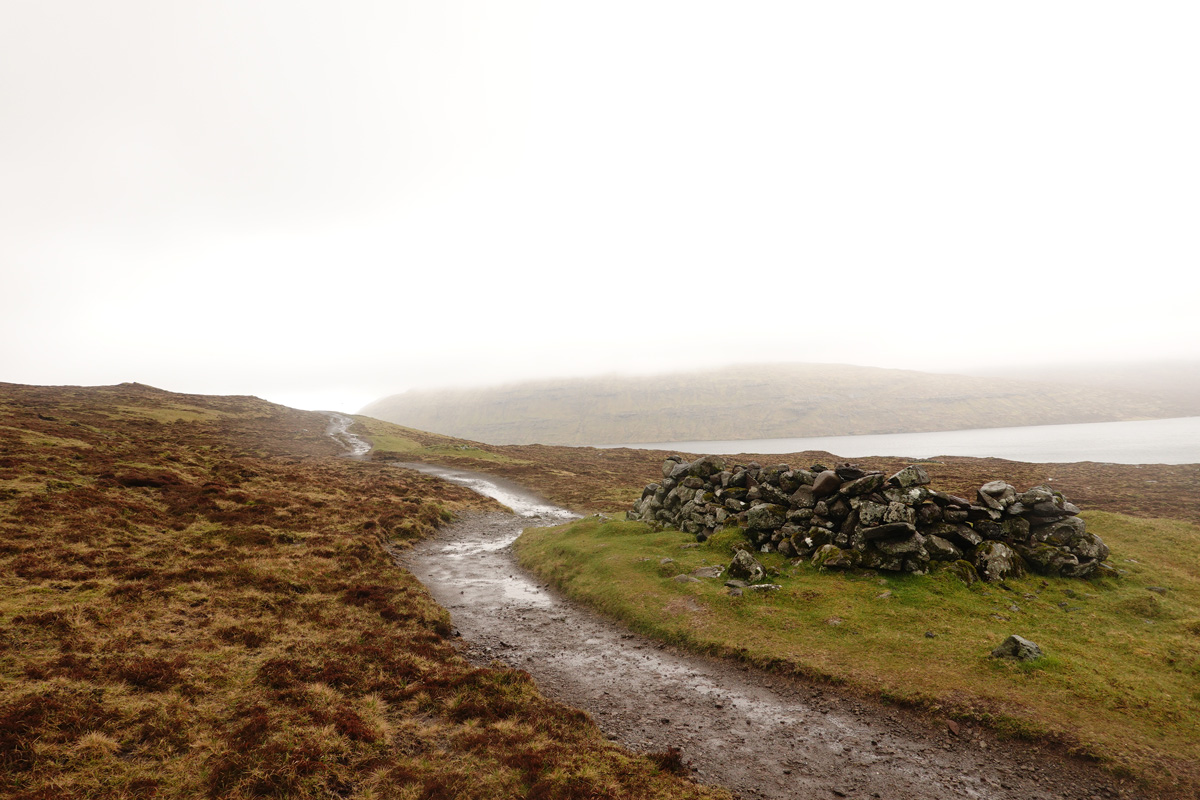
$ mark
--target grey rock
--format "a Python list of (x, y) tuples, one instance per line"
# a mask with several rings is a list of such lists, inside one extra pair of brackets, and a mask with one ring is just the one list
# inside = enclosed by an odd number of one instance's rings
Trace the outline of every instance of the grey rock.
[(819, 497), (831, 495), (838, 491), (842, 484), (842, 481), (833, 470), (826, 470), (815, 477), (812, 489), (814, 496)]
[(815, 567), (824, 568), (845, 569), (854, 566), (853, 555), (832, 544), (826, 544), (816, 549), (812, 557), (812, 563)]
[(890, 502), (899, 502), (911, 506), (917, 506), (924, 502), (930, 492), (922, 486), (916, 486), (907, 488), (903, 488), (891, 486), (885, 486), (882, 491), (883, 497)]
[(1090, 559), (1079, 559), (1078, 564), (1064, 566), (1061, 573), (1063, 577), (1072, 578), (1087, 578), (1096, 573), (1102, 562)]
[(878, 491), (883, 485), (885, 478), (882, 473), (871, 473), (852, 481), (842, 484), (838, 491), (842, 494), (851, 497), (869, 494)]
[(790, 505), (799, 508), (814, 508), (817, 502), (813, 487), (809, 485), (802, 485), (790, 496), (789, 501)]
[(1035, 543), (1027, 547), (1018, 546), (1018, 551), (1026, 560), (1031, 567), (1040, 574), (1051, 576), (1061, 576), (1065, 567), (1078, 566), (1078, 558), (1072, 554), (1062, 549), (1046, 543)]
[(773, 530), (784, 525), (786, 521), (787, 508), (781, 505), (769, 503), (764, 503), (751, 507), (748, 514), (748, 526), (753, 529), (762, 530)]
[(888, 510), (888, 506), (884, 504), (875, 502), (868, 500), (860, 500), (858, 504), (859, 522), (865, 527), (871, 527), (879, 525), (884, 522), (884, 516)]
[(1099, 537), (1087, 531), (1082, 531), (1072, 535), (1066, 544), (1066, 548), (1072, 553), (1079, 557), (1081, 561), (1085, 559), (1094, 560), (1106, 560), (1109, 554), (1109, 549)]
[(664, 462), (662, 468), (662, 474), (663, 478), (670, 478), (676, 466), (677, 466), (684, 460), (679, 456), (669, 456)]
[(887, 539), (906, 538), (916, 533), (916, 526), (908, 523), (898, 522), (860, 529), (860, 533), (865, 541), (874, 541)]
[(915, 465), (911, 465), (902, 469), (888, 478), (887, 482), (903, 488), (907, 488), (926, 485), (931, 482), (928, 474), (920, 467)]
[(929, 497), (935, 502), (944, 507), (960, 508), (965, 509), (969, 508), (971, 504), (968, 500), (957, 496), (938, 491), (931, 491)]
[(761, 580), (765, 577), (765, 570), (761, 563), (745, 550), (739, 550), (735, 555), (726, 572), (733, 578), (744, 580), (751, 583)]
[(1042, 649), (1035, 643), (1015, 634), (1009, 636), (1005, 641), (992, 651), (992, 658), (1012, 658), (1022, 661), (1031, 661), (1043, 657)]
[(703, 479), (707, 479), (714, 475), (718, 474), (725, 469), (725, 465), (724, 461), (720, 456), (712, 455), (706, 455), (688, 464), (687, 471), (689, 475)]
[(916, 521), (916, 514), (913, 507), (897, 502), (893, 502), (888, 505), (887, 511), (884, 516), (884, 523), (903, 523), (915, 525)]
[(978, 546), (975, 551), (975, 566), (981, 578), (986, 581), (993, 582), (999, 581), (1009, 577), (1021, 577), (1025, 571), (1023, 561), (1019, 554), (1002, 542), (988, 541)]
[(881, 553), (892, 556), (917, 557), (924, 562), (930, 559), (924, 548), (926, 538), (919, 534), (914, 534), (910, 537), (905, 539), (876, 541), (874, 545)]
[(1031, 508), (1040, 502), (1054, 502), (1054, 491), (1049, 487), (1042, 485), (1030, 489), (1018, 495), (1018, 499), (1022, 505)]
[(1086, 532), (1086, 524), (1080, 517), (1063, 517), (1062, 519), (1046, 524), (1031, 526), (1030, 539), (1036, 542), (1046, 542), (1056, 545), (1065, 545), (1073, 538)]
[(956, 561), (962, 558), (963, 554), (962, 550), (950, 541), (939, 536), (931, 534), (925, 537), (925, 548), (931, 559), (941, 561)]

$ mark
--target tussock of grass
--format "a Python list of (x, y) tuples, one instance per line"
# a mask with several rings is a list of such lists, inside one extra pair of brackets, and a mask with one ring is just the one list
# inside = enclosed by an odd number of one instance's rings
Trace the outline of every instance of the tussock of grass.
[[(282, 409), (250, 398), (180, 397), (137, 386), (82, 390), (0, 386), (0, 795), (14, 797), (175, 797), (404, 798), (589, 797), (697, 798), (719, 796), (667, 775), (656, 763), (610, 745), (582, 713), (545, 700), (522, 671), (472, 668), (453, 648), (448, 616), (410, 574), (395, 565), (388, 550), (424, 535), (465, 508), (494, 506), (468, 490), (411, 473), (330, 457), (324, 416)], [(80, 445), (38, 442), (78, 438)]]
[[(586, 519), (563, 527), (527, 531), (515, 545), (521, 563), (564, 591), (645, 633), (699, 651), (736, 657), (780, 672), (842, 684), (874, 696), (989, 725), (1012, 736), (1054, 739), (1159, 786), (1200, 786), (1200, 590), (1200, 529), (1188, 523), (1090, 512), (1087, 525), (1112, 547), (1112, 562), (1127, 573), (1121, 579), (1092, 582), (1030, 578), (968, 588), (947, 572), (924, 576), (818, 572), (806, 563), (796, 567), (777, 554), (758, 554), (782, 588), (777, 592), (730, 597), (719, 578), (683, 583), (670, 579), (703, 566), (726, 565), (743, 535), (737, 528), (720, 532), (700, 547), (682, 548), (695, 538), (674, 531), (654, 532), (641, 523)], [(1029, 664), (989, 658), (990, 651), (1012, 632), (1040, 643), (1047, 656)]]

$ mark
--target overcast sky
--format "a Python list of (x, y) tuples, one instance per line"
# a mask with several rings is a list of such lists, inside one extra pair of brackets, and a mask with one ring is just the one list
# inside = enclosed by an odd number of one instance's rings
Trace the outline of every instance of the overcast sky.
[(676, 370), (751, 361), (806, 361), (951, 371), (1017, 364), (1200, 357), (1200, 6), (1193, 2), (665, 2), (205, 0), (0, 0), (0, 381), (45, 384), (146, 383), (175, 391), (252, 394), (299, 407), (352, 410), (393, 391), (539, 377)]

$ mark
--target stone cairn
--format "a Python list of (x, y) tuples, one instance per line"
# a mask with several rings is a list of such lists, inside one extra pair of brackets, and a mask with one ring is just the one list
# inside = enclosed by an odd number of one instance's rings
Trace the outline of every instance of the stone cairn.
[(1021, 492), (1004, 481), (989, 481), (978, 490), (975, 502), (928, 488), (931, 479), (921, 467), (913, 464), (890, 476), (848, 464), (792, 470), (787, 464), (764, 468), (755, 462), (730, 467), (718, 456), (705, 456), (689, 463), (675, 455), (663, 462), (663, 481), (648, 485), (627, 516), (659, 528), (674, 527), (704, 540), (720, 527), (741, 526), (750, 542), (763, 552), (777, 551), (789, 557), (809, 559), (816, 567), (869, 569), (924, 574), (939, 561), (965, 582), (1019, 577), (1029, 568), (1047, 576), (1080, 577), (1117, 574), (1105, 561), (1110, 551), (1100, 538), (1088, 532), (1077, 508), (1058, 491), (1043, 485)]

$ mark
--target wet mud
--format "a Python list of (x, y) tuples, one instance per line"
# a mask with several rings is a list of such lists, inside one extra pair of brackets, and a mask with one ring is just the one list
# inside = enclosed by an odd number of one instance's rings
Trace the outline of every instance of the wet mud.
[(971, 726), (927, 719), (912, 712), (846, 697), (824, 687), (766, 675), (731, 662), (689, 654), (636, 635), (561, 597), (517, 566), (510, 545), (525, 527), (557, 524), (573, 517), (511, 484), (505, 485), (486, 476), (422, 465), (411, 466), (483, 492), (514, 509), (515, 514), (473, 513), (399, 557), (451, 614), (466, 655), (481, 665), (497, 661), (530, 672), (545, 695), (587, 711), (608, 736), (639, 752), (679, 748), (696, 781), (724, 786), (743, 798), (985, 798), (989, 800), (1079, 800), (1139, 795), (1094, 765), (1030, 743), (1004, 741)]

